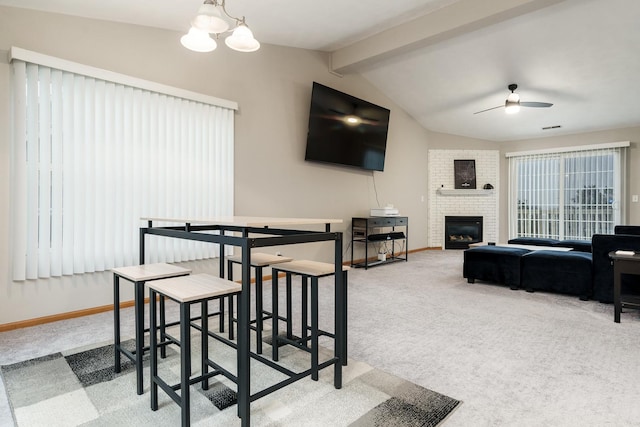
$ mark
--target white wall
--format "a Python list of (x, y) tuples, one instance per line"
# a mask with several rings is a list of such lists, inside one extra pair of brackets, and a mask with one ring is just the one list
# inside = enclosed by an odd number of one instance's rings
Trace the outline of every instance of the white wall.
[[(232, 51), (223, 46), (208, 54), (198, 54), (185, 49), (179, 44), (180, 33), (137, 26), (105, 22), (15, 8), (0, 7), (0, 52), (0, 79), (0, 325), (7, 323), (111, 304), (111, 277), (107, 274), (91, 274), (47, 280), (16, 282), (10, 281), (9, 206), (11, 202), (9, 177), (10, 163), (10, 68), (4, 57), (7, 50), (14, 46), (117, 72), (239, 102), (235, 131), (235, 211), (236, 215), (327, 217), (344, 219), (344, 223), (335, 229), (345, 232), (345, 250), (348, 244), (351, 217), (367, 215), (370, 207), (392, 203), (409, 217), (411, 227), (410, 250), (428, 246), (427, 203), (420, 197), (426, 194), (427, 172), (425, 167), (429, 140), (434, 137), (359, 75), (349, 75), (341, 78), (328, 72), (327, 54), (319, 52), (265, 45), (257, 53), (245, 54)], [(391, 109), (387, 156), (384, 173), (374, 173), (304, 162), (304, 154), (312, 81), (319, 82)], [(283, 253), (300, 258), (330, 260), (332, 255), (330, 243), (283, 248)], [(217, 262), (211, 262), (211, 268), (216, 270)]]

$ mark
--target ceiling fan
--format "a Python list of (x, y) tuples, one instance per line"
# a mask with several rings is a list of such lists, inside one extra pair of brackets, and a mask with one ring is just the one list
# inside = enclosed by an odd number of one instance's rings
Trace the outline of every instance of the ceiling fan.
[(550, 107), (554, 104), (543, 102), (521, 102), (520, 97), (515, 91), (518, 87), (516, 83), (508, 85), (508, 88), (511, 92), (506, 99), (505, 104), (476, 112), (473, 114), (476, 114), (500, 108), (505, 108), (506, 114), (513, 114), (517, 113), (520, 109), (520, 107), (525, 107), (546, 108)]

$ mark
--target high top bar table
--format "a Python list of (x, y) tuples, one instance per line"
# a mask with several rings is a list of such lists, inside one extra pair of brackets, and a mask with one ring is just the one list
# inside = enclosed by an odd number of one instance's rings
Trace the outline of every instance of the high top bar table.
[[(225, 245), (239, 247), (242, 252), (242, 289), (239, 300), (237, 350), (238, 365), (237, 372), (238, 415), (241, 419), (241, 426), (250, 426), (250, 402), (311, 374), (311, 369), (298, 373), (290, 371), (261, 355), (250, 352), (250, 287), (251, 249), (258, 248), (307, 243), (334, 242), (334, 257), (335, 271), (342, 271), (342, 232), (330, 232), (331, 224), (343, 223), (341, 219), (285, 218), (234, 216), (209, 218), (187, 218), (143, 217), (142, 220), (147, 222), (147, 227), (140, 227), (140, 264), (145, 263), (145, 236), (151, 235), (213, 243), (220, 245), (220, 277), (225, 278)], [(252, 394), (250, 387), (250, 357), (287, 375), (285, 380), (264, 390)], [(342, 387), (343, 327), (336, 329), (334, 357), (323, 363), (321, 367), (334, 366), (334, 387), (338, 389)], [(340, 298), (337, 302), (334, 312), (336, 325), (345, 325), (347, 309), (344, 299)], [(338, 295), (342, 295), (344, 285), (343, 274), (335, 274), (335, 284)], [(309, 226), (325, 225), (325, 231), (308, 230)], [(155, 222), (174, 224), (160, 227), (153, 224)]]

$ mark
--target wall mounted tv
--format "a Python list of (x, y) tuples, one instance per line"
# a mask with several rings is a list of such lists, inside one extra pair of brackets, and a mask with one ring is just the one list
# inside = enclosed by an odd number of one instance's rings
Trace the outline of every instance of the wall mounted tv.
[(312, 91), (305, 160), (358, 167), (366, 170), (383, 171), (384, 166), (390, 110), (315, 82), (314, 81)]

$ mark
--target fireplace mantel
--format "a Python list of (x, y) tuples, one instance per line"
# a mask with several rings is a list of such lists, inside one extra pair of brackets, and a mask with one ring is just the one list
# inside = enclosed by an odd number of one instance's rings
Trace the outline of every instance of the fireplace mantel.
[(494, 194), (495, 189), (446, 189), (440, 188), (436, 190), (438, 194), (444, 196), (488, 196)]

